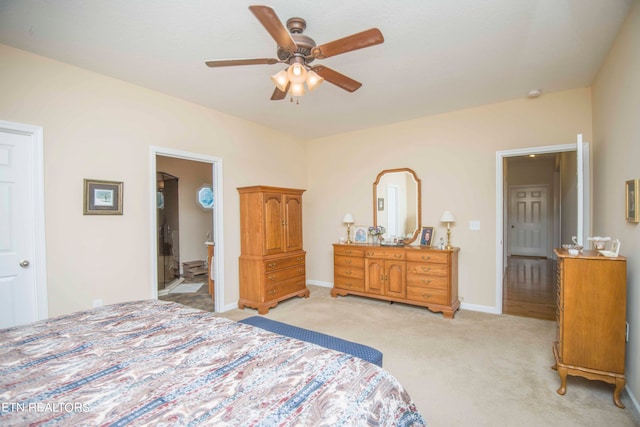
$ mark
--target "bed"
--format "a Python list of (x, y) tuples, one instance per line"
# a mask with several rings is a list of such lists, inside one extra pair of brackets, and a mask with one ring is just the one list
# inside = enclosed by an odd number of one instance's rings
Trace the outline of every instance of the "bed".
[(271, 426), (294, 425), (375, 425), (422, 426), (426, 424), (407, 393), (392, 375), (380, 367), (349, 355), (233, 321), (175, 303), (155, 300), (147, 300), (110, 305), (13, 328), (0, 330), (0, 426), (33, 425), (115, 426), (166, 425), (256, 425)]

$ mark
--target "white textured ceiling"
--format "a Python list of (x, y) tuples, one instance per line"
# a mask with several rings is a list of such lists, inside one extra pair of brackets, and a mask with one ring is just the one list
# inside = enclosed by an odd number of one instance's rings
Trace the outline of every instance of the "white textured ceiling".
[[(529, 89), (540, 88), (543, 93), (590, 86), (628, 11), (633, 0), (407, 0), (392, 2), (385, 0), (272, 0), (268, 3), (231, 0), (0, 0), (0, 43), (39, 54), (155, 90), (305, 138), (318, 137), (526, 96)], [(271, 5), (283, 22), (296, 15), (307, 20), (306, 34), (321, 44), (373, 27), (379, 28), (386, 39), (383, 44), (325, 59), (319, 62), (364, 84), (359, 90), (351, 94), (327, 82), (302, 98), (300, 104), (269, 100), (274, 88), (269, 77), (286, 66), (282, 64), (216, 68), (205, 67), (204, 60), (276, 57), (276, 44), (247, 7), (253, 4)]]

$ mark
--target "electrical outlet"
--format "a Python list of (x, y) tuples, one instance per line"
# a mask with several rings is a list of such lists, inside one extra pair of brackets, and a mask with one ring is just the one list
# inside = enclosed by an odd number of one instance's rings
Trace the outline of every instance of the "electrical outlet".
[(94, 299), (93, 302), (93, 307), (99, 307), (103, 305), (103, 300), (101, 299)]
[(472, 230), (480, 230), (480, 221), (476, 220), (472, 220), (474, 221), (469, 221), (469, 229)]

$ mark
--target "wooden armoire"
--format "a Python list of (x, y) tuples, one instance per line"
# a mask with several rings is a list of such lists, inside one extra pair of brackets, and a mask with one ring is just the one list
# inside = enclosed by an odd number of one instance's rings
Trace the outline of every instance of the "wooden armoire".
[(239, 276), (240, 296), (238, 307), (243, 310), (245, 306), (256, 308), (259, 314), (265, 314), (281, 301), (295, 296), (308, 297), (309, 291), (306, 286), (305, 261), (305, 253), (303, 249), (302, 228), (302, 193), (306, 190), (265, 186), (239, 187), (240, 203), (241, 254), (239, 260)]

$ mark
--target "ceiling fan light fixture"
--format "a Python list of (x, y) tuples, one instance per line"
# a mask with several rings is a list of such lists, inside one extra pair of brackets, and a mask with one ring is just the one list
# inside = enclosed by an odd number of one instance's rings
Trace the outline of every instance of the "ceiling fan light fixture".
[(289, 92), (291, 96), (303, 96), (305, 92), (304, 85), (304, 83), (296, 83), (292, 82), (290, 87), (290, 91)]
[(307, 72), (307, 76), (306, 83), (309, 91), (312, 91), (318, 87), (325, 80), (314, 71), (310, 70)]
[(298, 83), (303, 84), (307, 77), (307, 71), (304, 66), (304, 65), (296, 62), (289, 67), (287, 71), (288, 77), (292, 84), (296, 84)]
[(286, 69), (283, 69), (276, 74), (272, 76), (271, 75), (271, 79), (275, 85), (280, 91), (285, 92), (286, 92), (286, 88), (289, 81), (287, 71)]

